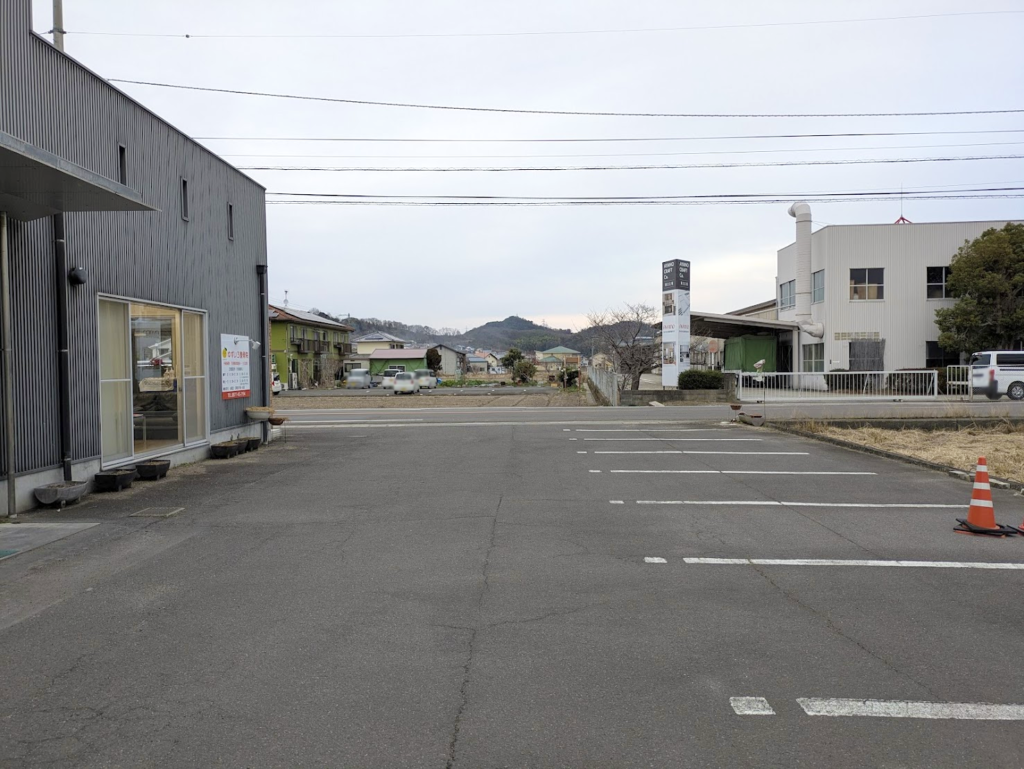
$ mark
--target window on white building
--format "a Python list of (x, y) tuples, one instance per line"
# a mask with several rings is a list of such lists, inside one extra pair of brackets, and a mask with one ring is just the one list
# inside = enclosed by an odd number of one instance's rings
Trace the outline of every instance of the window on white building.
[(958, 353), (946, 351), (940, 347), (938, 341), (926, 341), (926, 359), (925, 366), (928, 368), (936, 368), (945, 367), (951, 365), (959, 365), (960, 361), (960, 357)]
[(855, 268), (850, 270), (850, 300), (884, 300), (884, 268)]
[(812, 303), (819, 303), (824, 302), (825, 294), (825, 287), (824, 278), (825, 276), (824, 269), (816, 272), (812, 273)]
[(948, 282), (951, 271), (951, 267), (926, 267), (927, 293), (927, 299), (939, 299), (946, 298), (951, 296), (948, 289)]
[(779, 309), (787, 309), (795, 306), (795, 279), (779, 285)]
[(824, 343), (816, 343), (818, 344), (802, 345), (803, 352), (802, 371), (807, 372), (824, 372)]

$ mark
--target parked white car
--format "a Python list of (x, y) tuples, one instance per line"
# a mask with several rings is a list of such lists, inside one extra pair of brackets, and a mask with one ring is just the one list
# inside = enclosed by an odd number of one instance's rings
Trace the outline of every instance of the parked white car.
[(396, 395), (402, 393), (415, 394), (420, 392), (420, 386), (415, 375), (411, 372), (399, 372), (395, 377), (392, 387)]
[(1024, 400), (1024, 351), (986, 351), (972, 354), (971, 360), (973, 389), (975, 393), (983, 394), (992, 400), (998, 400), (1004, 393), (1012, 400)]
[(354, 369), (348, 373), (346, 380), (346, 389), (368, 389), (372, 386), (370, 372), (366, 369)]
[(422, 389), (434, 389), (437, 385), (437, 379), (435, 373), (428, 369), (419, 369), (414, 372), (414, 377), (421, 390)]
[(389, 369), (384, 372), (380, 387), (383, 389), (393, 389), (395, 384), (397, 375), (404, 372)]

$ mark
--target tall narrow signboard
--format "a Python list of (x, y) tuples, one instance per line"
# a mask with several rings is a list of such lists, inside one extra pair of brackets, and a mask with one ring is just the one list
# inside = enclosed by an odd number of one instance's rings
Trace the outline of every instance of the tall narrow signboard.
[(662, 282), (662, 386), (674, 388), (678, 385), (678, 374), (690, 368), (690, 262), (685, 260), (673, 260), (663, 262)]
[(221, 334), (221, 349), (222, 399), (226, 400), (249, 397), (251, 393), (250, 386), (250, 342), (249, 337), (226, 334)]

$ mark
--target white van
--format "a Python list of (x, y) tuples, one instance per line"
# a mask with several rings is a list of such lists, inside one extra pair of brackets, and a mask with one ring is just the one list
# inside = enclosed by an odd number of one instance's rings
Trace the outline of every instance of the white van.
[(1004, 393), (1012, 400), (1024, 400), (1024, 351), (987, 351), (972, 354), (971, 360), (973, 389), (975, 393), (985, 394), (990, 400), (998, 400)]
[(346, 389), (369, 389), (371, 386), (371, 379), (369, 370), (363, 369), (353, 369), (346, 375)]

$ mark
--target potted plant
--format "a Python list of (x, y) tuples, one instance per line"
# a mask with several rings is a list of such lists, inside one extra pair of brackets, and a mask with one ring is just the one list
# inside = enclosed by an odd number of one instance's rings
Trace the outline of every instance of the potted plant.
[(170, 466), (170, 460), (166, 459), (153, 459), (151, 460), (143, 461), (136, 464), (136, 468), (140, 479), (150, 481), (157, 480), (166, 476)]
[(251, 437), (247, 439), (246, 448), (246, 452), (257, 451), (263, 440), (259, 437)]
[(238, 452), (237, 444), (233, 441), (227, 441), (211, 445), (211, 457), (220, 459), (229, 458), (235, 456)]
[(46, 506), (63, 508), (66, 504), (75, 502), (86, 493), (88, 486), (88, 481), (62, 481), (35, 488), (34, 493), (37, 500), (40, 504)]
[(137, 474), (135, 467), (126, 467), (98, 473), (93, 477), (93, 481), (96, 491), (104, 492), (111, 491), (117, 492), (125, 488), (130, 488)]
[(246, 414), (251, 421), (267, 421), (274, 415), (274, 409), (263, 406), (246, 407)]
[(279, 426), (283, 425), (286, 420), (287, 422), (287, 417), (275, 416), (271, 416), (269, 419), (269, 423), (274, 426)]

